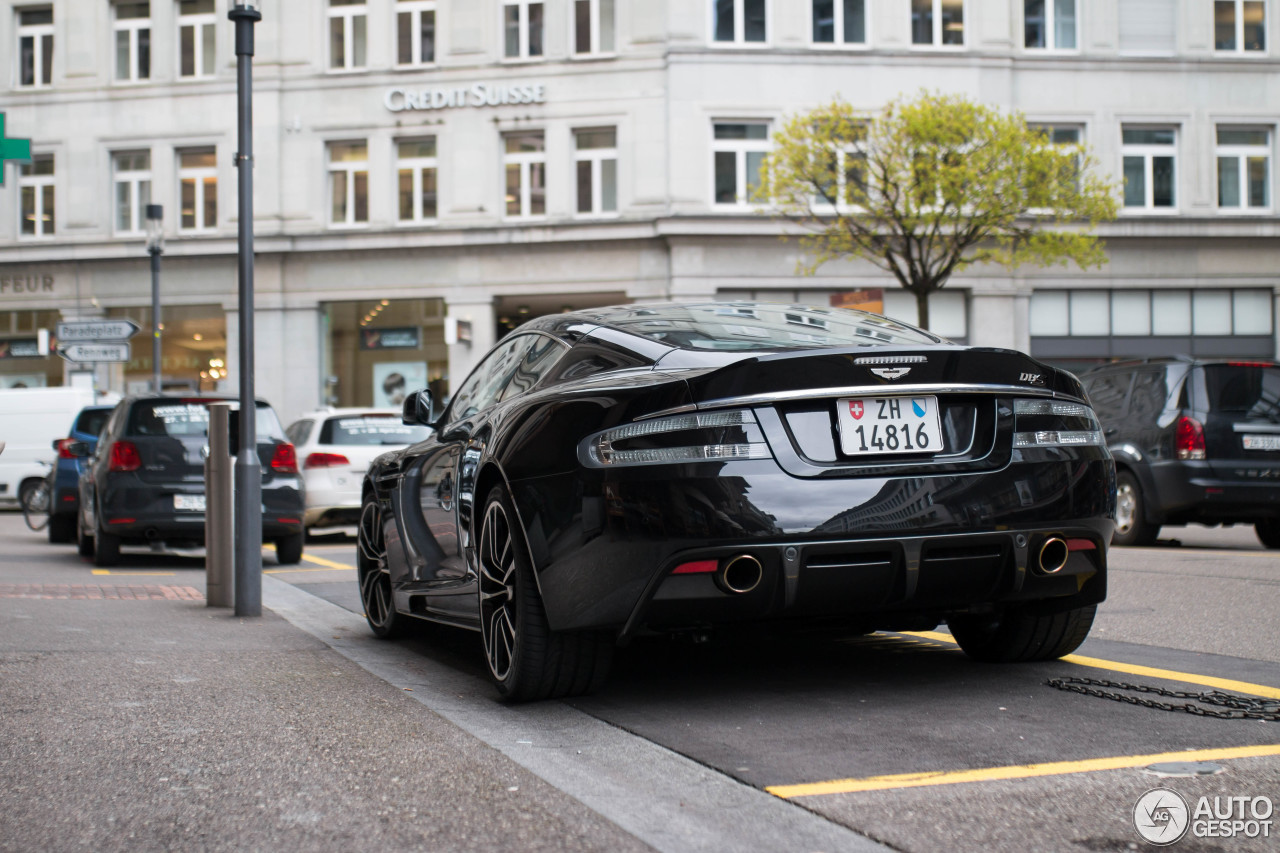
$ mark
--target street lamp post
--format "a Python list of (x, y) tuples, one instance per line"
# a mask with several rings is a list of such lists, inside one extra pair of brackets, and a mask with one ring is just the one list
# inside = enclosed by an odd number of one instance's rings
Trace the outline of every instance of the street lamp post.
[(160, 257), (163, 253), (163, 206), (158, 204), (148, 204), (145, 211), (146, 225), (146, 246), (150, 257), (152, 294), (153, 360), (153, 392), (158, 394), (162, 391), (161, 374), (161, 310), (159, 284), (160, 268)]
[(254, 54), (254, 24), (262, 18), (258, 0), (229, 0), (229, 19), (235, 23), (235, 51), (237, 58), (238, 149), (234, 158), (238, 173), (239, 372), (239, 445), (234, 470), (235, 500), (234, 519), (235, 541), (234, 580), (234, 608), (235, 616), (261, 616), (262, 529), (261, 470), (256, 443), (256, 407), (254, 383), (254, 323), (252, 101), (252, 58)]

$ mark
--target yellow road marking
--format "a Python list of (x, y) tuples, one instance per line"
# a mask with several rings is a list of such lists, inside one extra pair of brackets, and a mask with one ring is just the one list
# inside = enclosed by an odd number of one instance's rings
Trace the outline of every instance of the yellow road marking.
[(1265, 756), (1280, 756), (1280, 744), (1185, 751), (1143, 755), (1121, 756), (1070, 761), (952, 771), (938, 771), (890, 775), (804, 784), (765, 787), (767, 792), (783, 799), (826, 794), (849, 793), (977, 782), (1007, 780), (1131, 768), (1162, 762), (1210, 761)]
[(115, 571), (104, 569), (94, 569), (90, 572), (95, 575), (132, 576), (158, 577), (163, 576), (174, 576), (175, 572), (152, 572), (148, 571), (128, 572)]
[[(1273, 699), (1280, 699), (1280, 690), (1274, 687), (1215, 677), (1156, 668), (1077, 655), (1068, 655), (1061, 658), (1062, 661), (1086, 667), (1181, 682), (1242, 693)], [(902, 632), (910, 635), (950, 643), (955, 643), (951, 635), (939, 632), (929, 631), (927, 632)]]

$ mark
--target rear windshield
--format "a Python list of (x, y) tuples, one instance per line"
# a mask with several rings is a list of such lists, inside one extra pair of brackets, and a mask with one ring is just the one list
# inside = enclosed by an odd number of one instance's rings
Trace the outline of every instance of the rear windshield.
[(426, 439), (431, 432), (427, 427), (419, 425), (407, 425), (402, 423), (399, 415), (364, 415), (329, 418), (323, 423), (319, 438), (319, 444), (350, 445), (403, 445), (415, 443)]
[(917, 345), (932, 343), (939, 340), (925, 332), (878, 315), (854, 310), (795, 305), (727, 302), (662, 306), (633, 306), (601, 312), (599, 319), (608, 324), (650, 339), (685, 349), (731, 351), (768, 351), (893, 344)]
[(82, 411), (78, 416), (72, 431), (92, 435), (98, 435), (112, 413), (112, 409), (107, 408)]
[(1257, 364), (1220, 364), (1204, 366), (1205, 382), (1211, 411), (1241, 414), (1251, 417), (1280, 420), (1280, 366)]
[[(135, 437), (150, 436), (163, 436), (181, 438), (197, 438), (204, 440), (208, 433), (209, 411), (208, 406), (215, 402), (228, 402), (221, 399), (182, 399), (142, 400), (132, 406), (126, 428), (126, 435)], [(274, 412), (266, 403), (258, 402), (255, 422), (257, 437), (260, 441), (284, 441), (283, 432)], [(233, 413), (238, 409), (238, 404), (233, 402)], [(233, 414), (232, 421), (233, 433), (236, 419)]]

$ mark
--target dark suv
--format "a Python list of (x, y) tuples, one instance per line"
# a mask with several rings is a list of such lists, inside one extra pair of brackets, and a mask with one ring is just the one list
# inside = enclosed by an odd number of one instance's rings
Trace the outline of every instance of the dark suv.
[[(237, 402), (217, 397), (150, 395), (125, 398), (112, 412), (81, 480), (76, 532), (81, 555), (92, 557), (97, 565), (106, 566), (118, 562), (121, 544), (148, 544), (158, 541), (173, 545), (202, 545), (205, 531), (204, 459), (208, 444), (209, 405), (214, 402)], [(272, 408), (258, 400), (256, 418), (258, 455), (262, 471), (263, 540), (275, 543), (278, 563), (295, 564), (301, 560), (303, 545), (304, 492), (293, 445), (288, 442)], [(237, 448), (237, 417), (232, 415), (232, 448)]]
[(1153, 543), (1162, 525), (1253, 523), (1260, 541), (1269, 548), (1280, 548), (1280, 365), (1269, 361), (1211, 360), (1180, 357), (1116, 363), (1093, 369), (1080, 376), (1102, 426), (1117, 467), (1117, 528), (1112, 542), (1125, 546)]

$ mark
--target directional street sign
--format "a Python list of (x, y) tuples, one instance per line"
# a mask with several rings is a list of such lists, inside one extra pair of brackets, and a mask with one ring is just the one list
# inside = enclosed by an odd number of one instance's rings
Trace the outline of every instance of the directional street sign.
[(58, 352), (64, 359), (76, 363), (99, 363), (128, 362), (130, 358), (130, 345), (126, 342), (109, 342), (97, 344), (72, 344), (61, 347)]
[(61, 322), (56, 325), (56, 338), (63, 343), (110, 341), (125, 341), (138, 333), (141, 327), (130, 319), (112, 319), (110, 320), (96, 320)]

